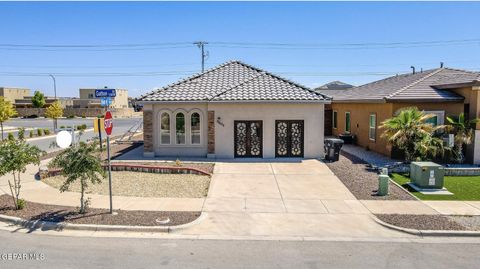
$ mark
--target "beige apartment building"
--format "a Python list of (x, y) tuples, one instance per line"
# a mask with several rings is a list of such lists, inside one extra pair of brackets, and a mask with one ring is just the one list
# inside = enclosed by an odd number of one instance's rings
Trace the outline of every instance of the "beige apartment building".
[(4, 97), (4, 99), (14, 104), (16, 99), (22, 99), (26, 96), (29, 96), (30, 94), (30, 89), (23, 88), (5, 87), (0, 87), (0, 96), (3, 97)]
[[(79, 91), (79, 99), (74, 99), (74, 106), (83, 107), (100, 107), (100, 98), (95, 98), (95, 88), (80, 88)], [(112, 101), (111, 108), (128, 108), (128, 90), (124, 89), (116, 89), (116, 97)]]

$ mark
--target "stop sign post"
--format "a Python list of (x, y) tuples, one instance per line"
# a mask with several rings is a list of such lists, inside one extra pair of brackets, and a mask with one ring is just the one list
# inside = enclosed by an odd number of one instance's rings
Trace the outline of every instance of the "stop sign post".
[(112, 186), (111, 173), (110, 152), (110, 136), (112, 132), (113, 128), (113, 121), (111, 111), (107, 110), (104, 117), (104, 128), (107, 135), (107, 153), (108, 167), (109, 187), (110, 210), (110, 214), (113, 214), (112, 197)]

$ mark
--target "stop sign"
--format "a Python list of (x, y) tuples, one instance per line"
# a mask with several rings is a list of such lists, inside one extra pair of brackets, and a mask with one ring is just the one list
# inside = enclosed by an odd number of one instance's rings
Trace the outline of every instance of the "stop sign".
[(113, 128), (113, 122), (112, 115), (110, 111), (107, 111), (105, 114), (104, 121), (104, 125), (105, 131), (107, 135), (111, 135)]

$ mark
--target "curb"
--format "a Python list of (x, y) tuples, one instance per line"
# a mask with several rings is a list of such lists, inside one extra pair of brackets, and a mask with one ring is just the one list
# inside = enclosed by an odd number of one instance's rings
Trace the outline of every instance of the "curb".
[(372, 218), (380, 225), (389, 229), (413, 235), (424, 237), (428, 236), (437, 237), (441, 236), (448, 237), (480, 237), (480, 231), (469, 231), (447, 230), (421, 230), (401, 227), (387, 223), (381, 220), (374, 216)]
[(62, 222), (37, 221), (31, 221), (20, 218), (0, 214), (0, 221), (29, 229), (51, 230), (60, 231), (68, 230), (72, 231), (96, 231), (119, 232), (117, 231), (126, 232), (148, 232), (171, 233), (189, 228), (201, 222), (207, 217), (207, 213), (202, 212), (200, 216), (192, 222), (174, 226), (138, 226), (116, 225), (105, 225), (83, 224), (73, 224)]

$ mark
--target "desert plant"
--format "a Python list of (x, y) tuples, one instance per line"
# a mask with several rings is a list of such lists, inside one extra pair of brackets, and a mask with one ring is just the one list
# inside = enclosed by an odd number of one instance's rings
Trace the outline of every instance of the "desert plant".
[(9, 101), (4, 99), (4, 97), (0, 97), (0, 120), (1, 138), (2, 142), (4, 139), (4, 134), (3, 123), (9, 119), (17, 114), (13, 106)]
[(43, 131), (44, 135), (49, 135), (50, 134), (50, 130), (47, 128), (43, 129)]
[(34, 135), (33, 130), (30, 130), (29, 132), (29, 136), (31, 139)]
[(12, 172), (13, 178), (12, 182), (9, 178), (8, 182), (12, 197), (15, 209), (21, 209), (22, 203), (19, 199), (21, 187), (21, 176), (26, 170), (27, 165), (32, 164), (38, 165), (40, 162), (40, 157), (44, 152), (37, 147), (29, 144), (22, 140), (17, 140), (15, 141), (7, 141), (0, 144), (0, 163), (2, 164), (0, 167), (0, 177)]
[(415, 107), (409, 107), (400, 111), (398, 115), (386, 120), (381, 124), (380, 128), (384, 129), (382, 136), (387, 138), (389, 143), (404, 151), (406, 161), (412, 161), (422, 157), (439, 155), (443, 154), (443, 144), (441, 148), (434, 147), (438, 144), (438, 140), (433, 138), (435, 132), (444, 126), (434, 126), (426, 121), (436, 116), (432, 114), (426, 114)]
[(14, 133), (9, 132), (11, 133), (8, 133), (7, 139), (10, 141), (16, 140), (15, 139), (15, 138), (13, 134)]
[(63, 116), (64, 109), (63, 108), (59, 101), (57, 100), (48, 107), (45, 112), (45, 116), (48, 118), (49, 118), (53, 119), (54, 127), (53, 125), (55, 131), (57, 128), (57, 119)]
[(472, 143), (474, 135), (474, 125), (479, 122), (480, 119), (476, 118), (471, 120), (466, 119), (464, 113), (460, 113), (458, 117), (453, 117), (447, 116), (448, 125), (446, 127), (447, 132), (454, 134), (454, 149), (456, 161), (459, 163), (464, 163), (465, 159), (463, 152), (464, 145), (467, 145)]
[(60, 189), (61, 192), (68, 191), (69, 185), (78, 180), (80, 181), (80, 190), (81, 194), (80, 201), (80, 213), (85, 213), (86, 208), (88, 205), (88, 199), (85, 199), (85, 194), (90, 184), (96, 184), (101, 183), (101, 179), (105, 179), (105, 171), (102, 166), (102, 162), (99, 154), (98, 153), (98, 143), (94, 142), (90, 144), (84, 142), (80, 142), (79, 146), (72, 146), (63, 151), (50, 162), (49, 167), (60, 168), (62, 174), (66, 179)]
[(19, 128), (18, 133), (18, 139), (22, 140), (25, 139), (25, 128), (21, 127), (23, 128)]
[(37, 130), (37, 136), (42, 136), (42, 130), (43, 129), (39, 128)]

